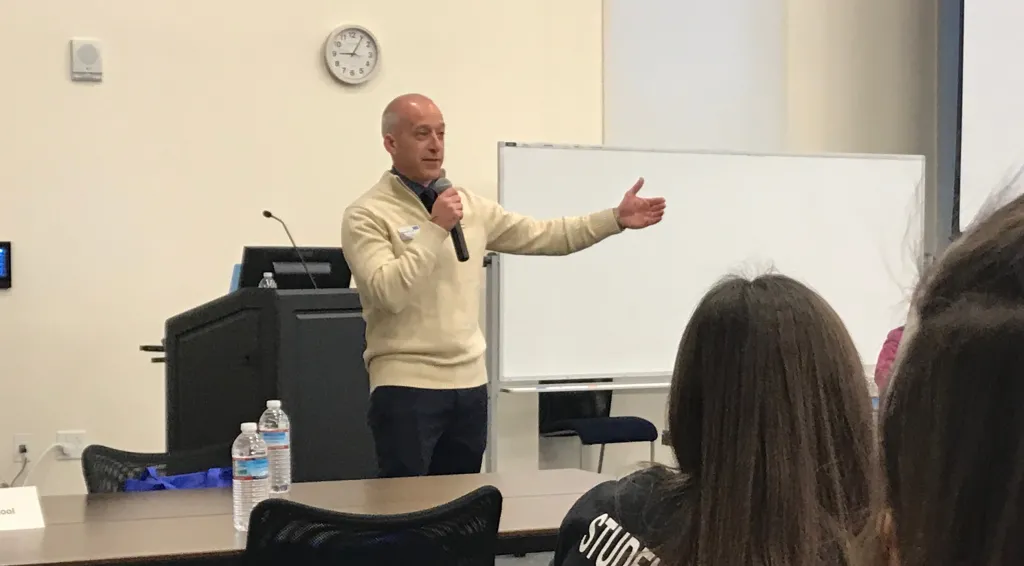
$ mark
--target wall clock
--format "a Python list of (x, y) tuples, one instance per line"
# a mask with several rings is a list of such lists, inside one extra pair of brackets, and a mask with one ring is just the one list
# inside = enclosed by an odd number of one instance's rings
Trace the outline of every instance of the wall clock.
[(379, 68), (380, 53), (378, 41), (370, 31), (362, 26), (352, 25), (345, 25), (337, 28), (329, 34), (325, 42), (324, 49), (325, 61), (330, 72), (339, 81), (348, 85), (357, 85), (369, 81), (376, 73)]

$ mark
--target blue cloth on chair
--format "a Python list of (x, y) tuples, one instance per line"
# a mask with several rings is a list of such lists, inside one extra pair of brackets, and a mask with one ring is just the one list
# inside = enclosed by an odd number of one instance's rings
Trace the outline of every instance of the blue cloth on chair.
[(205, 471), (169, 476), (160, 476), (155, 467), (149, 466), (139, 479), (130, 478), (125, 481), (124, 492), (131, 492), (211, 488), (230, 487), (232, 483), (232, 468), (212, 468)]
[(229, 292), (233, 292), (239, 289), (240, 285), (241, 276), (241, 272), (242, 264), (234, 264), (232, 272), (231, 282), (230, 283)]
[(570, 419), (556, 423), (551, 428), (572, 431), (579, 437), (581, 444), (590, 445), (641, 442), (654, 442), (658, 436), (657, 428), (651, 422), (639, 417), (626, 416), (607, 417), (576, 419)]

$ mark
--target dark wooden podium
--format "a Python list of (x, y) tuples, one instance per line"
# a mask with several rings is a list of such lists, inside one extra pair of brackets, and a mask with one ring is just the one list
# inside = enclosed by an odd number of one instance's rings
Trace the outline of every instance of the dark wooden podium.
[(241, 422), (258, 421), (268, 399), (280, 399), (292, 425), (293, 481), (298, 482), (373, 478), (377, 471), (372, 439), (366, 420), (369, 395), (368, 377), (362, 357), (365, 346), (365, 326), (357, 293), (354, 289), (286, 290), (244, 288), (168, 319), (165, 328), (166, 372), (166, 436), (168, 452), (230, 442), (238, 433)]

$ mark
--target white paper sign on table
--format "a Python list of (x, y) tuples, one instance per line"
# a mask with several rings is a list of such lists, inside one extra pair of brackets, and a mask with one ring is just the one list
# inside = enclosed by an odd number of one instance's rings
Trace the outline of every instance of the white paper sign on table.
[(33, 487), (28, 487), (0, 489), (0, 531), (26, 530), (43, 528), (45, 525), (37, 489)]

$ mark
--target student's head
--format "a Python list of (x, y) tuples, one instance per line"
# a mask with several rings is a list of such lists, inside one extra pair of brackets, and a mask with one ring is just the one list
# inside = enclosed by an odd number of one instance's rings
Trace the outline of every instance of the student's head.
[(988, 214), (965, 232), (954, 242), (925, 275), (917, 288), (913, 302), (916, 316), (921, 319), (942, 311), (966, 293), (984, 293), (994, 297), (1015, 300), (1024, 299), (1024, 194)]
[(1022, 406), (1016, 383), (1024, 368), (1015, 351), (1022, 348), (1020, 310), (1024, 305), (1024, 195), (1009, 200), (1005, 197), (1020, 191), (1012, 184), (994, 194), (991, 203), (926, 273), (915, 292), (912, 316), (881, 413), (884, 468), (888, 487), (888, 527), (883, 534), (888, 538), (889, 560), (909, 566), (936, 563), (971, 564), (1011, 564), (1024, 558), (1012, 542), (1018, 530), (1010, 517), (1024, 508), (1014, 494), (1022, 487), (1017, 469), (1024, 453), (1005, 447), (1017, 445), (1022, 423), (1012, 422)]
[[(888, 490), (889, 522), (886, 530), (887, 563), (908, 566), (958, 565), (987, 566), (1024, 564), (1024, 428), (1024, 303), (1019, 292), (1016, 300), (983, 295), (964, 295), (934, 314), (921, 318), (915, 337), (907, 343), (883, 407), (880, 426)], [(1010, 294), (1010, 284), (999, 285), (1000, 275), (991, 272), (993, 287)]]
[(662, 550), (661, 558), (668, 563), (724, 566), (754, 564), (817, 565), (840, 561), (836, 555), (841, 546), (838, 538), (859, 528), (869, 512), (875, 484), (875, 465), (871, 406), (863, 364), (843, 322), (825, 300), (804, 285), (783, 275), (765, 275), (752, 280), (728, 279), (707, 292), (689, 321), (679, 347), (669, 402), (669, 423), (672, 447), (683, 475), (697, 494), (692, 535), (677, 538)]

